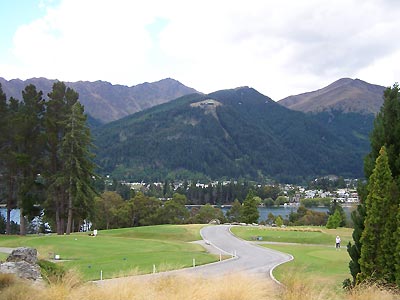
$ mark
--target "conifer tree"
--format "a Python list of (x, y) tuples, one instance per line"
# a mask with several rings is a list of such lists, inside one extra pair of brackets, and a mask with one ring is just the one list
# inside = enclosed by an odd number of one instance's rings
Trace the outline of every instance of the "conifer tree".
[(2, 133), (3, 138), (3, 142), (1, 154), (2, 164), (2, 177), (4, 181), (4, 188), (7, 208), (6, 225), (6, 230), (7, 234), (11, 234), (11, 210), (16, 208), (17, 203), (18, 179), (18, 155), (17, 142), (18, 138), (17, 133), (17, 117), (19, 106), (19, 101), (16, 99), (11, 97), (6, 105), (5, 121), (4, 130)]
[(395, 240), (397, 240), (397, 244), (395, 250), (395, 262), (394, 260), (395, 268), (395, 281), (398, 287), (400, 286), (400, 206), (397, 210), (397, 229), (395, 232)]
[[(400, 103), (399, 85), (396, 83), (391, 87), (387, 88), (384, 93), (384, 102), (374, 122), (374, 128), (370, 136), (371, 146), (371, 151), (364, 161), (364, 169), (366, 178), (370, 178), (374, 169), (382, 146), (386, 147), (387, 158), (389, 167), (394, 181), (397, 185), (392, 185), (388, 192), (387, 198), (392, 202), (379, 213), (391, 212), (383, 217), (387, 220), (385, 241), (386, 245), (379, 245), (386, 249), (381, 251), (389, 251), (390, 252), (383, 255), (387, 257), (387, 262), (392, 266), (384, 266), (385, 277), (381, 279), (392, 282), (394, 277), (400, 278), (400, 258), (398, 252), (394, 249), (400, 250), (400, 230), (397, 230), (397, 234), (395, 237), (388, 237), (390, 232), (396, 232), (393, 228), (398, 228), (399, 220), (395, 220), (394, 216), (399, 209), (400, 199), (398, 195), (400, 187)], [(352, 213), (352, 218), (354, 225), (354, 229), (353, 236), (354, 244), (349, 243), (347, 248), (351, 259), (349, 266), (353, 279), (353, 284), (358, 283), (356, 278), (361, 271), (360, 263), (361, 251), (363, 247), (363, 240), (361, 237), (365, 228), (365, 220), (369, 210), (365, 202), (366, 197), (374, 198), (369, 196), (370, 190), (366, 191), (365, 187), (359, 189), (360, 203), (356, 211)], [(394, 260), (388, 261), (394, 256), (390, 251), (394, 251), (397, 257), (397, 264), (393, 264)], [(368, 265), (367, 251), (364, 249), (364, 259), (363, 263)], [(371, 274), (363, 273), (362, 277), (367, 278)], [(396, 270), (393, 277), (393, 268)], [(378, 238), (383, 238), (383, 235)], [(397, 282), (399, 285), (400, 279)], [(376, 259), (383, 259), (381, 257)]]
[(365, 209), (365, 204), (359, 204), (356, 210), (351, 213), (351, 217), (353, 221), (354, 226), (354, 230), (352, 234), (353, 239), (354, 243), (353, 245), (350, 241), (347, 247), (347, 251), (351, 259), (349, 266), (350, 272), (353, 278), (352, 283), (353, 287), (357, 282), (357, 276), (361, 271), (359, 261), (361, 254), (361, 247), (362, 245), (360, 240), (362, 233), (364, 229)]
[(74, 212), (79, 214), (81, 218), (85, 219), (93, 209), (94, 199), (95, 193), (92, 187), (92, 179), (95, 175), (94, 173), (95, 165), (92, 160), (93, 156), (90, 150), (92, 143), (89, 129), (86, 124), (86, 118), (83, 107), (79, 102), (75, 102), (72, 106), (71, 111), (66, 121), (65, 134), (61, 146), (61, 157), (64, 165), (62, 178), (66, 179), (65, 185), (67, 188), (68, 197), (67, 212), (67, 221), (66, 234), (70, 234), (72, 230), (72, 223)]
[(55, 221), (57, 234), (63, 234), (66, 230), (66, 220), (68, 217), (68, 202), (69, 178), (65, 171), (65, 163), (62, 150), (68, 119), (72, 111), (72, 107), (78, 100), (78, 93), (68, 87), (62, 82), (57, 82), (53, 84), (52, 91), (48, 94), (49, 100), (46, 104), (45, 125), (46, 133), (47, 155), (46, 180), (48, 185), (47, 190), (46, 213), (49, 217), (51, 214)]
[[(366, 211), (366, 217), (364, 223), (364, 229), (361, 238), (362, 247), (361, 248), (361, 256), (359, 261), (361, 270), (360, 281), (369, 278), (390, 281), (391, 273), (388, 273), (387, 264), (385, 261), (386, 257), (391, 256), (390, 262), (394, 262), (394, 249), (384, 249), (385, 241), (387, 230), (386, 225), (389, 221), (388, 207), (391, 207), (393, 180), (389, 166), (388, 158), (385, 147), (382, 147), (379, 156), (376, 161), (375, 167), (369, 180), (368, 189), (369, 193), (365, 203)], [(392, 227), (392, 235), (394, 230)]]
[[(381, 147), (385, 145), (388, 157), (389, 165), (394, 179), (397, 180), (400, 176), (400, 99), (400, 95), (399, 86), (396, 82), (392, 87), (387, 88), (384, 93), (384, 102), (374, 122), (374, 127), (370, 137), (371, 145), (371, 151), (365, 159), (364, 166), (366, 178), (370, 177), (374, 168), (376, 159), (379, 155)], [(397, 183), (399, 187), (400, 182)]]
[(16, 137), (16, 157), (18, 165), (18, 206), (20, 210), (20, 234), (25, 235), (25, 218), (27, 215), (30, 219), (39, 214), (39, 210), (35, 204), (39, 204), (41, 192), (37, 179), (38, 175), (44, 167), (42, 166), (44, 151), (44, 128), (43, 124), (44, 108), (44, 100), (42, 97), (42, 92), (37, 92), (35, 85), (29, 85), (22, 91), (23, 101), (19, 103), (17, 115), (15, 119)]
[(6, 233), (10, 235), (10, 221), (11, 223), (10, 215), (13, 204), (13, 178), (9, 168), (9, 162), (8, 158), (10, 153), (10, 141), (9, 139), (11, 136), (8, 131), (9, 127), (9, 119), (10, 113), (6, 95), (3, 91), (1, 84), (0, 85), (0, 147), (0, 164), (1, 174), (0, 189), (1, 193), (0, 195), (6, 199), (7, 203), (6, 207), (7, 211), (6, 220)]

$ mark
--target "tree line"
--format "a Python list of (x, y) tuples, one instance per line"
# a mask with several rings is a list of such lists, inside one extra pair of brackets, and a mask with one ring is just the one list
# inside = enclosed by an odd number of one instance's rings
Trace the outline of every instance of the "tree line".
[(92, 220), (93, 228), (100, 229), (110, 229), (126, 227), (141, 226), (164, 224), (201, 224), (208, 223), (214, 220), (221, 223), (226, 222), (235, 222), (258, 223), (259, 215), (258, 208), (259, 202), (253, 191), (249, 192), (242, 204), (237, 200), (235, 200), (230, 210), (225, 215), (220, 208), (214, 206), (209, 203), (201, 206), (194, 206), (189, 209), (186, 207), (187, 201), (186, 196), (175, 192), (169, 200), (161, 200), (155, 197), (147, 196), (140, 192), (136, 194), (129, 200), (124, 200), (116, 191), (105, 191), (95, 198), (95, 202), (94, 206), (95, 212)]
[(370, 138), (371, 146), (371, 151), (365, 159), (364, 164), (365, 174), (368, 179), (367, 184), (359, 189), (361, 202), (356, 211), (351, 214), (354, 224), (353, 238), (354, 242), (349, 244), (347, 249), (351, 259), (349, 266), (352, 280), (348, 279), (344, 282), (344, 287), (351, 287), (366, 281), (373, 281), (381, 284), (400, 287), (400, 281), (400, 148), (400, 100), (399, 85), (395, 84), (384, 91), (384, 102), (379, 113), (376, 117), (373, 130)]
[(38, 91), (34, 85), (28, 85), (22, 92), (22, 101), (12, 97), (8, 99), (0, 84), (0, 183), (1, 195), (5, 202), (7, 211), (6, 220), (6, 233), (10, 235), (11, 229), (10, 211), (18, 207), (20, 211), (20, 234), (25, 235), (26, 223), (44, 211), (46, 221), (52, 224), (58, 234), (69, 233), (77, 229), (84, 219), (92, 213), (94, 195), (93, 182), (95, 166), (93, 162), (92, 145), (90, 131), (86, 123), (87, 117), (84, 113), (84, 106), (78, 101), (79, 95), (73, 89), (69, 88), (62, 82), (55, 82), (48, 96), (48, 100), (44, 100), (43, 91)]

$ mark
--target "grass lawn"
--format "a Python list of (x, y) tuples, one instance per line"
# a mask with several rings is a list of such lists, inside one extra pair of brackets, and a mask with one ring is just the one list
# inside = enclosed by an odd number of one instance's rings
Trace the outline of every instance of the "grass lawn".
[(334, 247), (320, 246), (290, 245), (262, 245), (268, 248), (291, 254), (295, 259), (276, 268), (273, 273), (276, 278), (284, 283), (286, 275), (294, 272), (298, 272), (301, 278), (306, 278), (313, 282), (317, 287), (324, 288), (333, 289), (339, 292), (342, 290), (342, 283), (344, 279), (352, 277), (350, 276), (348, 265), (350, 258), (345, 247), (340, 250), (336, 250)]
[(309, 244), (326, 245), (335, 246), (335, 238), (338, 234), (341, 238), (343, 247), (347, 245), (352, 239), (352, 235), (353, 229), (348, 228), (328, 229), (316, 226), (306, 227), (290, 227), (282, 228), (260, 227), (252, 227), (239, 226), (231, 228), (231, 231), (237, 236), (243, 239), (251, 241), (256, 236), (261, 236), (263, 241), (280, 242), (292, 243)]
[[(331, 289), (337, 292), (342, 292), (342, 283), (344, 279), (351, 277), (349, 272), (348, 265), (350, 258), (347, 252), (346, 247), (347, 243), (352, 240), (352, 236), (353, 229), (348, 228), (328, 229), (321, 227), (294, 227), (280, 228), (258, 227), (234, 227), (231, 231), (236, 235), (245, 240), (252, 240), (256, 236), (261, 236), (263, 241), (282, 242), (282, 244), (265, 244), (261, 246), (291, 254), (294, 258), (294, 260), (279, 266), (275, 269), (273, 273), (276, 278), (284, 283), (287, 276), (293, 273), (299, 273), (300, 278), (308, 279), (318, 287)], [(342, 242), (342, 246), (341, 250), (335, 250), (335, 238), (338, 234), (341, 238)], [(283, 243), (298, 243), (298, 245), (288, 244)]]
[(200, 245), (188, 243), (200, 239), (199, 231), (202, 225), (164, 225), (159, 226), (138, 227), (103, 231), (99, 231), (98, 237), (92, 237), (85, 233), (77, 233), (66, 236), (49, 235), (43, 236), (32, 235), (24, 237), (15, 236), (0, 238), (0, 247), (13, 247), (28, 246), (38, 249), (39, 257), (47, 259), (57, 253), (63, 261), (62, 264), (68, 268), (74, 267), (83, 274), (85, 280), (99, 279), (101, 269), (103, 273), (103, 278), (108, 278), (130, 274), (149, 273), (153, 271), (153, 263), (158, 271), (191, 266), (194, 258), (197, 265), (216, 261), (220, 258), (207, 253)]

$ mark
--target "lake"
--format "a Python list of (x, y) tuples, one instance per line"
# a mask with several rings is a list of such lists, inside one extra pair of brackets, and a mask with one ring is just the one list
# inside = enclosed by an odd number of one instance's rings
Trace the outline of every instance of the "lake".
[[(279, 215), (286, 220), (291, 212), (296, 212), (298, 207), (296, 206), (280, 206), (278, 207), (259, 207), (258, 210), (260, 215), (259, 222), (266, 220), (268, 218), (268, 214), (271, 213), (275, 216)], [(11, 220), (19, 224), (19, 209), (15, 209), (11, 211)], [(311, 207), (312, 210), (322, 212), (327, 212), (329, 207)], [(349, 218), (350, 214), (352, 210), (352, 206), (343, 206), (343, 208), (348, 218)], [(0, 208), (0, 214), (6, 218), (6, 208)], [(221, 208), (224, 214), (228, 211), (230, 207), (226, 206)]]
[[(292, 212), (296, 212), (298, 207), (299, 206), (281, 206), (277, 207), (258, 207), (258, 209), (260, 216), (258, 222), (264, 221), (268, 218), (268, 214), (271, 213), (275, 216), (279, 216), (280, 215), (283, 219), (287, 219), (290, 213)], [(314, 211), (322, 212), (326, 212), (328, 211), (328, 207), (312, 207), (308, 209), (312, 209)], [(225, 207), (221, 208), (224, 213), (225, 214), (229, 209), (229, 207)]]

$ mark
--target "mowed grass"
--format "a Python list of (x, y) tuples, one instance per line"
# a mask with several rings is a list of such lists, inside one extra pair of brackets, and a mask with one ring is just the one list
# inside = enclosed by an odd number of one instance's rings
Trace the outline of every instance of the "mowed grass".
[(341, 238), (342, 244), (343, 246), (347, 245), (349, 241), (352, 241), (352, 235), (353, 229), (348, 228), (328, 229), (324, 227), (315, 226), (307, 227), (288, 227), (284, 228), (268, 227), (256, 227), (235, 226), (231, 230), (235, 235), (245, 240), (250, 241), (259, 236), (262, 237), (262, 241), (274, 242), (293, 243), (307, 244), (326, 245), (335, 246), (335, 238), (338, 234)]
[(348, 265), (350, 258), (345, 248), (341, 248), (341, 250), (337, 250), (333, 247), (319, 246), (293, 245), (262, 245), (265, 247), (287, 253), (291, 254), (295, 259), (276, 268), (273, 273), (276, 278), (284, 283), (286, 276), (294, 271), (301, 274), (302, 278), (312, 281), (317, 287), (326, 289), (327, 288), (340, 292), (342, 287), (343, 280), (351, 277), (349, 271)]
[(85, 280), (93, 280), (100, 279), (100, 272), (103, 271), (103, 278), (110, 278), (133, 274), (152, 273), (154, 264), (157, 271), (193, 266), (193, 258), (198, 265), (217, 261), (219, 257), (207, 253), (200, 245), (188, 242), (201, 239), (199, 232), (203, 225), (164, 225), (160, 226), (137, 227), (104, 231), (99, 231), (98, 236), (92, 237), (85, 233), (77, 233), (66, 236), (49, 235), (43, 236), (32, 235), (24, 237), (15, 236), (4, 238), (0, 237), (0, 247), (19, 247), (24, 246), (33, 247), (37, 249), (41, 258), (47, 259), (53, 257), (55, 253), (59, 255), (65, 268), (75, 268), (82, 274)]
[[(257, 236), (261, 236), (263, 242), (272, 242), (277, 244), (261, 244), (261, 246), (291, 254), (294, 258), (294, 260), (279, 266), (273, 271), (275, 277), (284, 283), (290, 273), (300, 273), (303, 278), (312, 282), (318, 289), (328, 289), (335, 292), (342, 293), (342, 283), (344, 279), (351, 277), (349, 271), (348, 265), (350, 258), (347, 252), (346, 247), (347, 243), (352, 240), (352, 236), (353, 229), (348, 228), (328, 229), (321, 227), (294, 227), (280, 228), (258, 227), (235, 227), (230, 230), (240, 238), (247, 240), (252, 240)], [(335, 250), (335, 238), (338, 234), (341, 238), (342, 242), (342, 246), (340, 250)]]

